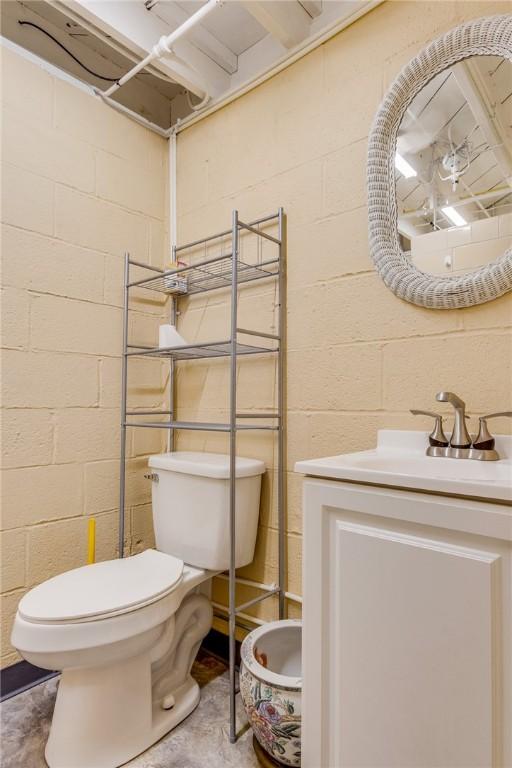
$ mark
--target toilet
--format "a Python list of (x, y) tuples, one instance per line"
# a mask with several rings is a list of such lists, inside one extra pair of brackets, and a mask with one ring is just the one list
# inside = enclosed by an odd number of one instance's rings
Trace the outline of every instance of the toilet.
[[(189, 672), (200, 644), (212, 625), (212, 606), (204, 591), (213, 575), (229, 568), (229, 455), (178, 451), (149, 457), (156, 548), (129, 557), (93, 564), (65, 572), (33, 588), (20, 601), (12, 632), (12, 644), (28, 662), (47, 669), (62, 671), (50, 733), (44, 754), (50, 768), (116, 768), (147, 749), (191, 713), (200, 700), (199, 688)], [(242, 567), (253, 560), (258, 521), (261, 477), (266, 468), (262, 461), (236, 457), (236, 567)]]

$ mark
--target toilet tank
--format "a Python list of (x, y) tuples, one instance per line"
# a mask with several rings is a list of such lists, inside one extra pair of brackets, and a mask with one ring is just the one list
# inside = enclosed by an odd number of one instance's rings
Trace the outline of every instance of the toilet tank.
[[(197, 452), (173, 452), (151, 456), (148, 462), (154, 476), (152, 484), (152, 505), (156, 548), (160, 551), (174, 556), (195, 567), (216, 570), (226, 570), (229, 566), (230, 537), (229, 532), (229, 455)], [(257, 532), (260, 498), (261, 478), (266, 466), (260, 460), (236, 457), (236, 494), (235, 513), (236, 551), (235, 560), (237, 568), (249, 564), (253, 559)]]

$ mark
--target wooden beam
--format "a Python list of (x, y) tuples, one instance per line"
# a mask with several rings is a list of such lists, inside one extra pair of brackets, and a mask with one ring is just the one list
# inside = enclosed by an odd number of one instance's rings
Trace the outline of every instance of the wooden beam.
[(471, 59), (454, 64), (452, 71), (456, 81), (469, 106), (475, 120), (479, 126), (487, 143), (495, 157), (500, 170), (511, 187), (512, 185), (512, 157), (508, 149), (506, 133), (494, 115), (494, 111), (487, 94), (485, 84), (482, 80), (481, 75), (476, 68), (472, 66)]
[(243, 0), (243, 5), (260, 24), (287, 49), (293, 48), (309, 36), (311, 19), (309, 15), (297, 0), (289, 0), (269, 2), (258, 0)]
[[(64, 14), (67, 8), (117, 41), (142, 58), (146, 56), (162, 35), (168, 35), (171, 31), (168, 25), (146, 9), (143, 3), (133, 2), (110, 2), (102, 0), (68, 0), (54, 3)], [(178, 58), (165, 58), (154, 62), (152, 66), (167, 75), (171, 79), (202, 99), (206, 92), (213, 96), (217, 96), (229, 88), (229, 75), (211, 59), (184, 38), (175, 44), (175, 53)]]
[(301, 5), (311, 18), (315, 18), (319, 16), (322, 12), (322, 0), (299, 0), (300, 5)]
[[(187, 41), (208, 56), (229, 74), (236, 72), (238, 67), (238, 58), (234, 53), (203, 26), (199, 25), (191, 31)], [(151, 7), (151, 13), (162, 19), (165, 23), (170, 24), (172, 29), (176, 28), (189, 18), (189, 14), (184, 11), (176, 3), (158, 3)]]

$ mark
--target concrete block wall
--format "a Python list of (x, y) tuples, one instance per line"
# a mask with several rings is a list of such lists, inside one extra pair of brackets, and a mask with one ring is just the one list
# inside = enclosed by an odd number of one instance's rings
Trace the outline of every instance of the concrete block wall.
[[(99, 100), (66, 81), (55, 77), (12, 51), (2, 48), (2, 372), (2, 615), (2, 666), (18, 660), (9, 642), (11, 622), (19, 600), (27, 589), (65, 570), (85, 564), (87, 552), (87, 519), (93, 515), (97, 522), (97, 560), (115, 557), (117, 550), (120, 400), (123, 281), (123, 253), (129, 250), (136, 259), (158, 263), (163, 260), (167, 241), (167, 142), (102, 104)], [(143, 475), (147, 454), (162, 450), (162, 435), (156, 430), (134, 432), (130, 433), (126, 533), (127, 552), (153, 545), (149, 489)], [(160, 406), (165, 373), (159, 360), (131, 362), (129, 401), (135, 407)], [(142, 343), (158, 342), (158, 326), (166, 312), (162, 302), (137, 297), (130, 325), (131, 337)]]
[[(404, 64), (435, 37), (466, 19), (511, 11), (507, 3), (450, 1), (442, 2), (386, 2), (305, 57), (254, 90), (178, 135), (178, 242), (186, 242), (229, 227), (231, 210), (238, 207), (242, 219), (255, 218), (284, 205), (288, 220), (288, 259), (287, 516), (288, 590), (301, 592), (301, 478), (292, 472), (296, 460), (372, 448), (378, 427), (428, 429), (429, 421), (412, 418), (409, 408), (434, 408), (436, 391), (452, 388), (466, 398), (474, 429), (476, 415), (512, 406), (512, 296), (463, 311), (431, 311), (402, 302), (387, 289), (373, 270), (368, 253), (365, 179), (367, 138), (374, 114), (388, 86)], [(239, 454), (265, 458), (271, 470), (265, 480), (256, 559), (243, 575), (270, 583), (277, 575), (274, 448), (268, 436), (243, 435), (239, 441)], [(217, 419), (225, 416), (225, 404), (220, 402), (221, 385), (227, 387), (227, 374), (220, 364), (182, 369), (179, 383), (189, 417)], [(271, 407), (274, 378), (267, 362), (253, 360), (240, 363), (241, 396), (250, 407)], [(226, 301), (219, 292), (205, 304), (196, 298), (180, 321), (185, 336), (202, 339), (209, 335), (208, 318), (225, 323)], [(252, 298), (249, 327), (258, 328), (268, 323), (273, 300), (267, 285), (246, 289)], [(220, 436), (185, 435), (180, 444), (218, 450), (227, 446)], [(253, 614), (269, 618), (276, 615), (273, 598), (255, 608)], [(226, 604), (226, 582), (215, 585), (214, 598)], [(494, 428), (505, 433), (511, 426), (504, 420)], [(256, 593), (240, 589), (240, 602)], [(298, 608), (290, 603), (290, 615), (297, 615)]]

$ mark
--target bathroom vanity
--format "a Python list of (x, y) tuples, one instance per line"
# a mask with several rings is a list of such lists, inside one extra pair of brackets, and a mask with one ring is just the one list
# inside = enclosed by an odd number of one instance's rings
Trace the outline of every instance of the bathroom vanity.
[(381, 430), (376, 450), (297, 463), (296, 470), (304, 475), (303, 665), (303, 768), (426, 766), (458, 767), (512, 766), (512, 438), (495, 438), (501, 460), (485, 462), (426, 457), (427, 433)]

